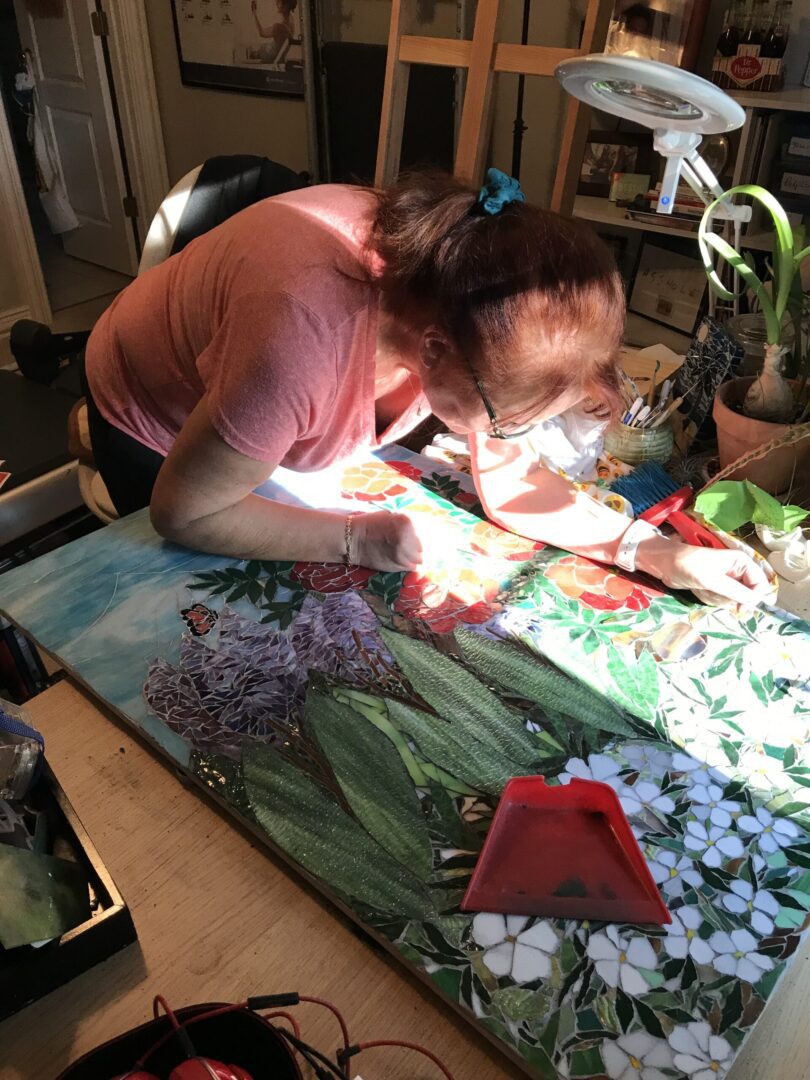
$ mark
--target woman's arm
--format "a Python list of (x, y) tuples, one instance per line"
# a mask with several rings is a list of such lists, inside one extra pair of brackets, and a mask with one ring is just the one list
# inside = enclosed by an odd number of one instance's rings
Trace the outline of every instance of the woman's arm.
[(257, 31), (261, 37), (266, 37), (271, 35), (262, 25), (258, 17), (256, 0), (252, 0), (251, 5), (251, 9), (254, 19), (256, 25)]
[[(189, 417), (159, 472), (150, 504), (151, 523), (162, 536), (188, 547), (243, 559), (289, 560), (340, 562), (344, 557), (346, 515), (284, 505), (251, 493), (274, 472), (274, 466), (247, 457), (232, 449), (218, 434), (209, 419), (207, 401), (204, 397)], [(409, 520), (403, 514), (375, 513), (353, 519), (351, 558), (359, 564), (382, 570), (414, 569), (421, 559), (421, 546)]]
[[(470, 442), (474, 480), (484, 508), (491, 520), (512, 531), (603, 563), (614, 564), (621, 538), (631, 524), (626, 517), (580, 492), (566, 479), (546, 469), (534, 467), (518, 443), (471, 435)], [(688, 588), (703, 597), (731, 599), (741, 603), (756, 604), (771, 588), (763, 570), (751, 559), (739, 552), (697, 548), (660, 536), (654, 536), (639, 543), (635, 566), (674, 588)]]

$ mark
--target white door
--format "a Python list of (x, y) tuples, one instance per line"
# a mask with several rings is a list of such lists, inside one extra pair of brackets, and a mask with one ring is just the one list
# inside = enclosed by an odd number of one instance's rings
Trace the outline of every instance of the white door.
[(23, 0), (13, 0), (22, 46), (29, 51), (43, 125), (80, 227), (62, 235), (64, 249), (69, 255), (133, 276), (137, 271), (137, 256), (131, 221), (125, 216), (123, 200), (125, 196), (124, 175), (100, 39), (94, 35), (90, 11), (93, 0), (57, 0), (46, 5), (30, 4)]

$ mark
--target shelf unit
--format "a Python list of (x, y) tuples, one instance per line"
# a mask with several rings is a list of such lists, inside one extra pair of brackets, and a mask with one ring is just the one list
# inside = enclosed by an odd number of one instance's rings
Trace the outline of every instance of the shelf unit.
[[(591, 196), (577, 196), (575, 200), (573, 216), (596, 224), (600, 224), (616, 228), (684, 238), (697, 237), (697, 231), (665, 224), (667, 220), (666, 215), (661, 215), (661, 225), (644, 222), (627, 217), (625, 209), (617, 206), (606, 198)], [(754, 250), (770, 251), (772, 246), (772, 235), (768, 232), (760, 232), (744, 236), (742, 242), (744, 247)]]
[[(751, 151), (749, 144), (754, 115), (761, 112), (810, 113), (810, 88), (801, 87), (766, 93), (727, 91), (746, 110), (746, 122), (742, 129), (731, 186), (747, 182), (756, 182), (760, 161), (750, 161)], [(664, 214), (659, 222), (649, 223), (629, 218), (625, 209), (603, 197), (578, 195), (574, 202), (573, 216), (590, 222), (612, 233), (662, 235), (696, 242), (697, 231), (672, 225)], [(678, 351), (682, 351), (687, 338), (652, 323), (645, 326), (643, 317), (637, 316), (628, 320), (628, 331), (635, 335), (637, 344), (649, 344), (648, 337), (662, 340), (666, 335), (673, 340), (665, 342)], [(757, 228), (756, 218), (751, 231), (741, 239), (743, 247), (753, 251), (768, 252), (772, 250), (773, 230)]]
[(771, 92), (763, 92), (727, 91), (727, 93), (745, 109), (768, 109), (772, 110), (805, 112), (810, 111), (810, 87), (799, 87)]

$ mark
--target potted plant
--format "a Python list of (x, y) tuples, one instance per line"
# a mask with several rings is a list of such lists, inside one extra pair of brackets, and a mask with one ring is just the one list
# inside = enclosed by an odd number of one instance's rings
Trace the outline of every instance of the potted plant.
[[(780, 202), (765, 189), (754, 184), (733, 187), (723, 199), (746, 194), (763, 204), (774, 222), (774, 251), (767, 285), (758, 276), (754, 268), (728, 241), (711, 230), (714, 215), (723, 200), (719, 199), (707, 207), (700, 224), (698, 237), (701, 254), (711, 288), (724, 299), (733, 300), (736, 295), (724, 286), (713, 263), (715, 254), (730, 264), (757, 299), (765, 322), (767, 343), (763, 369), (757, 378), (734, 378), (720, 385), (714, 402), (713, 415), (716, 424), (721, 468), (729, 476), (728, 467), (745, 455), (747, 462), (729, 472), (736, 478), (746, 477), (771, 493), (778, 493), (789, 487), (795, 471), (810, 456), (808, 382), (810, 354), (803, 351), (802, 319), (806, 308), (801, 286), (800, 265), (810, 254), (810, 247), (802, 248), (803, 230), (794, 231)], [(783, 328), (789, 316), (795, 324), (795, 380), (786, 379), (783, 370), (788, 349), (783, 345)], [(766, 454), (754, 453), (768, 446)]]

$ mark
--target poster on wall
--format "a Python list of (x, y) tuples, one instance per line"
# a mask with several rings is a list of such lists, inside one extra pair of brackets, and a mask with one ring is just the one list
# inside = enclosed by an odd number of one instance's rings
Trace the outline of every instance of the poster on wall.
[(276, 95), (304, 96), (304, 55), (300, 6), (301, 0), (171, 0), (182, 82), (190, 85)]

